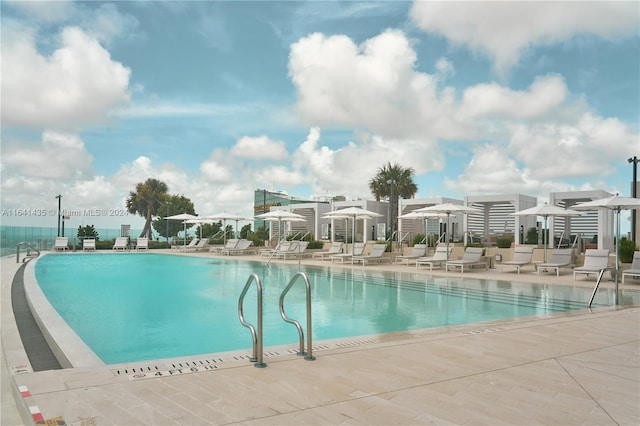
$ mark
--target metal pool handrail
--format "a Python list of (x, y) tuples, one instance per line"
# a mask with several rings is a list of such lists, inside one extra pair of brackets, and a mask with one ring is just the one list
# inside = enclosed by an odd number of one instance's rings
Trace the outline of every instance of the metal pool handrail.
[[(27, 242), (22, 242), (18, 243), (16, 249), (16, 263), (20, 263), (19, 261), (20, 251), (20, 247), (25, 246), (27, 247), (27, 253), (25, 257), (24, 259), (23, 257), (23, 263), (28, 258), (38, 257), (40, 254), (40, 250), (34, 247), (30, 244)], [(35, 256), (31, 254), (30, 255), (30, 250), (34, 250), (37, 254)]]
[[(267, 366), (263, 361), (263, 318), (262, 307), (263, 303), (262, 292), (262, 283), (260, 278), (256, 273), (252, 273), (249, 277), (241, 293), (238, 303), (238, 313), (241, 324), (249, 329), (252, 335), (253, 351), (253, 355), (250, 361), (255, 363), (254, 366), (258, 368), (263, 368)], [(244, 298), (253, 281), (255, 281), (257, 289), (257, 332), (254, 326), (245, 321), (243, 309)]]
[[(304, 272), (297, 272), (281, 294), (279, 302), (279, 307), (281, 315), (284, 321), (292, 324), (297, 328), (300, 341), (300, 349), (297, 355), (305, 355), (304, 360), (315, 360), (315, 356), (312, 355), (312, 323), (311, 300), (310, 282), (307, 276)], [(306, 288), (306, 305), (307, 337), (307, 351), (304, 350), (304, 333), (300, 324), (297, 320), (290, 319), (286, 314), (284, 308), (284, 300), (285, 296), (298, 279), (301, 278), (304, 280)]]

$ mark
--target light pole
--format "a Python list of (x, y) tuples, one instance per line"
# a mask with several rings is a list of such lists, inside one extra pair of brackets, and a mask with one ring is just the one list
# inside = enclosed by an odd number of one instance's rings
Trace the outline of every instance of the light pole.
[(55, 196), (54, 198), (58, 199), (58, 210), (57, 217), (58, 215), (57, 224), (57, 236), (59, 237), (61, 236), (60, 232), (61, 224), (61, 203), (62, 195), (58, 194), (60, 195)]
[[(638, 160), (637, 155), (633, 157), (628, 159), (628, 163), (632, 163), (633, 165), (632, 195), (633, 198), (637, 198), (637, 166)], [(631, 239), (635, 244), (636, 240), (636, 212), (634, 208), (631, 212)]]

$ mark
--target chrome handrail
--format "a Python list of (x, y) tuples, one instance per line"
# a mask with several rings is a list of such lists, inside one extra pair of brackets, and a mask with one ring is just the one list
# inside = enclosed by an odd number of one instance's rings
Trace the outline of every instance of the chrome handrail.
[[(252, 335), (253, 351), (253, 355), (250, 361), (255, 363), (254, 366), (258, 368), (263, 368), (267, 366), (267, 364), (263, 362), (263, 335), (262, 288), (262, 283), (260, 278), (256, 273), (252, 273), (249, 277), (240, 295), (238, 303), (238, 313), (241, 324), (249, 329)], [(257, 288), (257, 332), (253, 325), (247, 322), (244, 317), (243, 306), (244, 298), (253, 280), (255, 281)]]
[[(20, 263), (19, 259), (20, 253), (20, 247), (25, 246), (28, 248), (27, 253), (23, 261), (28, 257), (37, 257), (41, 254), (39, 249), (36, 248), (27, 242), (22, 242), (18, 243), (16, 247), (16, 263)], [(30, 255), (30, 250), (33, 250), (38, 253), (34, 256)]]
[[(311, 291), (309, 279), (304, 272), (297, 272), (281, 294), (279, 302), (279, 307), (281, 315), (284, 321), (293, 324), (298, 331), (300, 342), (300, 349), (297, 353), (297, 355), (305, 355), (305, 360), (315, 360), (315, 356), (312, 355), (312, 323), (311, 300)], [(284, 308), (284, 300), (285, 296), (300, 276), (304, 280), (306, 288), (306, 305), (307, 337), (307, 351), (304, 350), (304, 333), (300, 324), (297, 320), (290, 319), (286, 314)]]
[(588, 307), (590, 308), (592, 304), (599, 286), (602, 279), (606, 270), (607, 269), (603, 269), (599, 272), (597, 280), (590, 299), (589, 302)]

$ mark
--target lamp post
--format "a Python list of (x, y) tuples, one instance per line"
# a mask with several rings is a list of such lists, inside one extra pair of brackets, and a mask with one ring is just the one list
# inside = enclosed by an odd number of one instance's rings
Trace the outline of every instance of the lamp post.
[(61, 203), (62, 195), (58, 194), (58, 195), (53, 198), (59, 199), (58, 200), (58, 210), (57, 217), (58, 215), (57, 224), (57, 236), (59, 237), (61, 236), (60, 232), (61, 224)]
[[(628, 163), (632, 163), (633, 165), (632, 195), (633, 198), (637, 198), (637, 166), (638, 160), (637, 155), (633, 157), (628, 159)], [(636, 240), (636, 212), (634, 208), (631, 212), (631, 239), (635, 244)]]

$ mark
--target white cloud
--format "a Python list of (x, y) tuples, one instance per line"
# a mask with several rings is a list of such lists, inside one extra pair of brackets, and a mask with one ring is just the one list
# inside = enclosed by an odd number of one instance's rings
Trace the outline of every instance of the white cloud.
[(608, 176), (617, 170), (616, 164), (622, 165), (630, 155), (637, 151), (639, 138), (627, 125), (614, 118), (606, 119), (586, 112), (573, 123), (546, 123), (527, 126), (522, 124), (515, 125), (511, 130), (509, 149), (517, 160), (526, 163), (538, 179), (548, 179), (566, 177), (587, 177), (595, 175)]
[(34, 143), (26, 143), (22, 141), (15, 141), (4, 144), (2, 151), (2, 163), (7, 172), (38, 178), (65, 179), (81, 178), (91, 175), (93, 157), (87, 152), (83, 142), (77, 134), (66, 134), (49, 131), (44, 133), (40, 142)]
[(623, 35), (636, 35), (640, 19), (637, 2), (618, 2), (610, 1), (588, 2), (545, 2), (522, 1), (495, 2), (415, 1), (412, 6), (411, 17), (418, 27), (427, 32), (441, 34), (454, 44), (467, 46), (472, 50), (481, 52), (493, 59), (497, 71), (503, 75), (511, 66), (517, 63), (522, 52), (530, 46), (556, 43), (566, 41), (576, 35), (591, 34), (604, 38), (611, 38)]
[(450, 89), (438, 90), (438, 77), (415, 71), (416, 54), (403, 32), (395, 30), (388, 30), (383, 33), (366, 41), (359, 46), (346, 36), (327, 36), (317, 33), (301, 39), (291, 46), (289, 65), (290, 76), (297, 90), (297, 107), (303, 121), (313, 126), (366, 129), (381, 136), (399, 138), (436, 137), (463, 137), (471, 135), (471, 128), (454, 120), (453, 108), (456, 94)]
[(288, 156), (286, 145), (283, 141), (279, 141), (273, 140), (264, 135), (255, 137), (245, 136), (238, 139), (238, 140), (231, 150), (231, 154), (237, 157), (256, 159), (279, 160), (285, 160)]
[(537, 182), (528, 179), (529, 171), (523, 169), (512, 159), (508, 155), (506, 151), (498, 149), (492, 145), (483, 145), (473, 150), (473, 157), (466, 166), (462, 175), (458, 176), (455, 181), (446, 180), (445, 185), (449, 190), (463, 187), (466, 194), (481, 193), (512, 193), (527, 192), (536, 189)]
[(295, 169), (304, 171), (306, 181), (312, 185), (313, 192), (319, 194), (331, 193), (349, 195), (356, 197), (366, 197), (370, 195), (368, 181), (375, 176), (377, 170), (389, 161), (401, 164), (405, 167), (413, 167), (417, 175), (440, 169), (444, 162), (441, 151), (437, 149), (435, 142), (427, 140), (396, 140), (365, 134), (359, 135), (357, 142), (349, 142), (335, 150), (321, 144), (321, 133), (319, 128), (311, 128), (306, 140), (302, 143), (293, 155)]
[(139, 23), (137, 19), (131, 15), (121, 13), (115, 4), (109, 3), (100, 5), (91, 15), (87, 16), (83, 24), (84, 29), (102, 43), (110, 44), (114, 39), (121, 37), (135, 37), (138, 31)]
[(35, 1), (13, 0), (5, 0), (3, 3), (3, 7), (9, 6), (18, 9), (31, 18), (40, 22), (47, 23), (52, 23), (65, 21), (69, 16), (73, 14), (74, 8), (74, 2), (65, 0), (47, 1)]
[(544, 116), (552, 112), (557, 108), (563, 106), (568, 94), (568, 90), (563, 78), (559, 76), (546, 76), (537, 78), (531, 85), (527, 91), (515, 91), (496, 83), (480, 84), (470, 87), (464, 91), (459, 111), (464, 120), (472, 121), (473, 119), (495, 116), (506, 119), (513, 118), (534, 118)]
[(41, 55), (36, 49), (34, 35), (29, 33), (11, 34), (8, 40), (3, 40), (3, 69), (2, 82), (3, 104), (3, 125), (10, 127), (23, 126), (39, 129), (75, 130), (93, 124), (105, 122), (110, 109), (128, 102), (130, 96), (128, 89), (130, 70), (119, 63), (112, 60), (109, 53), (93, 38), (77, 27), (67, 27), (60, 33), (60, 47), (47, 57)]
[(215, 183), (229, 183), (233, 181), (234, 177), (232, 171), (232, 169), (227, 166), (223, 159), (221, 161), (217, 159), (215, 154), (212, 154), (209, 159), (201, 163), (200, 168), (202, 175), (207, 181)]

